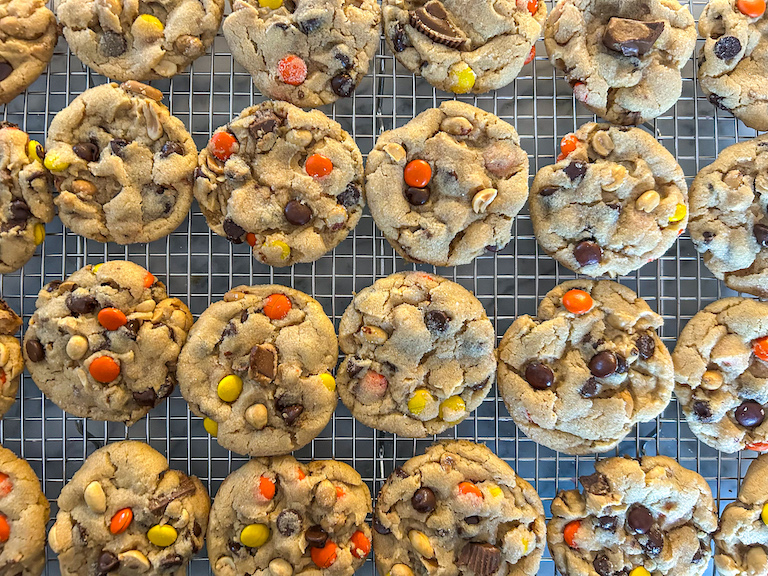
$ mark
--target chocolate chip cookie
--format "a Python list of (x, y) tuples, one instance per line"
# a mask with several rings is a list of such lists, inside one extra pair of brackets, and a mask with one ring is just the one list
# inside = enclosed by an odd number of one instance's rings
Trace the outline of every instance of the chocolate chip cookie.
[(721, 514), (719, 528), (714, 535), (715, 545), (715, 553), (714, 560), (718, 573), (724, 576), (738, 576), (754, 574), (762, 574), (768, 572), (768, 505), (768, 455), (762, 455), (751, 463), (739, 489), (737, 500), (729, 504)]
[(0, 104), (6, 104), (32, 84), (46, 68), (53, 54), (58, 37), (58, 27), (53, 13), (47, 8), (45, 0), (0, 0)]
[(119, 81), (170, 78), (186, 68), (210, 47), (219, 28), (224, 8), (224, 0), (56, 0), (56, 12), (70, 49), (84, 63), (100, 74)]
[(534, 488), (484, 445), (459, 440), (441, 442), (428, 448), (425, 454), (412, 458), (391, 474), (378, 495), (374, 520), (374, 544), (376, 565), (379, 573), (395, 576), (410, 576), (429, 573), (438, 576), (456, 576), (460, 574), (473, 574), (477, 576), (509, 575), (531, 576), (537, 573), (544, 547), (545, 530), (543, 505)]
[(192, 199), (193, 176), (197, 163), (197, 148), (180, 120), (172, 116), (162, 102), (162, 93), (155, 88), (133, 81), (119, 85), (112, 83), (89, 89), (73, 100), (71, 104), (55, 116), (48, 130), (44, 164), (53, 174), (58, 195), (55, 200), (62, 223), (76, 233), (94, 240), (124, 244), (152, 241), (166, 236), (178, 227), (188, 214)]
[(535, 177), (531, 191), (530, 210), (535, 235), (541, 247), (563, 265), (576, 272), (594, 277), (604, 275), (614, 276), (627, 274), (660, 257), (669, 249), (684, 230), (688, 221), (688, 200), (687, 187), (683, 172), (673, 156), (649, 134), (640, 128), (626, 128), (605, 124), (587, 123), (561, 141), (562, 153), (555, 164), (542, 168)]
[(731, 0), (711, 0), (700, 15), (698, 25), (699, 33), (705, 40), (698, 59), (698, 75), (700, 86), (712, 104), (721, 109), (732, 113), (747, 126), (761, 131), (768, 129), (768, 79), (764, 71), (768, 65), (768, 21), (763, 16), (766, 7), (764, 2), (735, 2)]
[(681, 70), (691, 56), (696, 42), (695, 22), (689, 10), (675, 0), (560, 0), (548, 17), (545, 29), (545, 44), (549, 58), (555, 67), (564, 72), (573, 89), (575, 98), (596, 114), (613, 123), (625, 125), (639, 124), (660, 116), (676, 103), (682, 92)]
[(178, 375), (182, 393), (194, 413), (205, 418), (205, 428), (224, 448), (253, 456), (268, 456), (288, 453), (307, 444), (320, 433), (329, 421), (337, 403), (336, 384), (330, 372), (336, 364), (338, 353), (337, 341), (333, 325), (318, 302), (302, 292), (277, 285), (238, 286), (225, 294), (223, 300), (212, 304), (198, 319), (180, 356)]
[(301, 464), (290, 456), (279, 456), (274, 458), (254, 459), (228, 476), (219, 489), (212, 508), (208, 533), (208, 553), (215, 576), (233, 576), (240, 574), (268, 573), (277, 576), (307, 573), (348, 576), (362, 566), (371, 548), (371, 532), (365, 518), (371, 511), (371, 496), (368, 488), (354, 469), (341, 462), (330, 460)]
[(76, 416), (133, 424), (172, 392), (176, 382), (176, 362), (193, 320), (187, 306), (177, 298), (170, 298), (163, 283), (143, 268), (130, 262), (112, 261), (101, 264), (85, 266), (64, 281), (50, 282), (39, 293), (35, 310), (24, 338), (24, 356), (27, 368), (36, 384), (47, 397), (65, 411)]
[(150, 576), (169, 575), (182, 576), (191, 557), (202, 548), (210, 509), (210, 501), (207, 491), (198, 478), (170, 468), (165, 457), (143, 442), (125, 441), (108, 445), (92, 453), (64, 487), (58, 499), (59, 512), (49, 535), (49, 544), (58, 557), (62, 576), (77, 576), (106, 574), (124, 576), (143, 574)]
[(683, 467), (671, 458), (664, 456), (644, 456), (641, 460), (616, 457), (597, 461), (594, 474), (578, 478), (584, 490), (577, 489), (561, 492), (551, 504), (552, 518), (547, 526), (548, 545), (559, 572), (573, 576), (602, 576), (668, 574), (679, 576), (702, 576), (711, 558), (711, 536), (717, 527), (716, 510), (710, 488), (702, 476)]
[(409, 437), (423, 437), (439, 433), (460, 422), (479, 406), (489, 391), (496, 371), (495, 338), (493, 327), (481, 303), (465, 288), (441, 277), (420, 272), (395, 273), (377, 281), (357, 294), (341, 319), (339, 331), (340, 345), (346, 356), (338, 372), (339, 395), (354, 417), (367, 426)]
[(249, 71), (257, 88), (267, 97), (284, 100), (303, 107), (316, 107), (331, 103), (340, 98), (350, 97), (368, 70), (379, 43), (380, 27), (380, 8), (375, 0), (233, 0), (233, 12), (224, 20), (223, 31), (235, 60)]
[(703, 256), (703, 261), (713, 274), (733, 290), (750, 293), (763, 298), (768, 297), (768, 178), (768, 135), (735, 144), (723, 150), (712, 164), (701, 170), (691, 185), (690, 196), (690, 235), (697, 249)]
[(468, 263), (486, 250), (498, 251), (510, 241), (514, 218), (525, 203), (528, 193), (528, 160), (514, 128), (494, 115), (459, 101), (446, 101), (438, 108), (427, 110), (402, 127), (383, 133), (368, 157), (366, 167), (366, 197), (374, 220), (394, 249), (407, 260), (442, 266), (454, 266)]
[(44, 150), (40, 143), (30, 139), (27, 134), (11, 123), (1, 123), (0, 128), (0, 274), (12, 272), (22, 267), (33, 255), (37, 246), (42, 243), (45, 237), (45, 224), (54, 218), (53, 185), (51, 177), (43, 165)]
[(675, 394), (687, 419), (689, 427), (702, 442), (721, 451), (731, 453), (743, 449), (768, 450), (768, 420), (764, 424), (765, 408), (768, 403), (768, 304), (746, 298), (732, 297), (713, 302), (697, 313), (682, 330), (673, 354), (676, 381)]
[(320, 111), (306, 112), (286, 102), (270, 101), (245, 109), (230, 123), (216, 131), (200, 154), (194, 192), (211, 230), (235, 243), (248, 242), (257, 260), (275, 267), (316, 260), (339, 244), (358, 223), (364, 206), (362, 187), (363, 173), (362, 155), (350, 135)]
[(392, 0), (382, 0), (385, 38), (390, 49), (402, 65), (415, 74), (422, 76), (433, 86), (446, 92), (463, 93), (483, 93), (506, 86), (516, 78), (524, 64), (530, 62), (535, 54), (534, 45), (540, 36), (547, 12), (544, 0)]
[[(14, 336), (22, 324), (22, 320), (7, 304), (4, 300), (0, 299), (0, 418), (5, 414), (15, 401), (18, 390), (20, 375), (24, 368), (24, 361), (19, 340)], [(2, 565), (2, 558), (0, 554), (0, 565)]]
[(540, 301), (537, 318), (526, 315), (517, 318), (504, 335), (499, 346), (499, 390), (514, 421), (531, 439), (553, 450), (573, 454), (604, 452), (619, 444), (636, 423), (652, 420), (661, 413), (670, 401), (674, 381), (672, 360), (668, 351), (655, 331), (663, 325), (663, 319), (629, 288), (611, 281), (574, 280), (559, 284)]

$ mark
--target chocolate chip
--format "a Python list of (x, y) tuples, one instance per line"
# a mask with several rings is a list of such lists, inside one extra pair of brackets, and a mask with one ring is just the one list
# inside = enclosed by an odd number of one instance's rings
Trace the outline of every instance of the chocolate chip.
[(568, 177), (572, 181), (581, 180), (585, 175), (587, 170), (587, 166), (585, 163), (578, 161), (573, 161), (564, 168), (564, 172)]
[(308, 35), (312, 33), (319, 29), (323, 22), (321, 18), (310, 18), (296, 23), (301, 32)]
[(703, 421), (707, 421), (712, 418), (712, 413), (710, 405), (708, 402), (701, 400), (696, 400), (693, 404), (693, 410), (699, 420)]
[(756, 402), (751, 400), (746, 400), (735, 410), (735, 420), (741, 425), (745, 427), (752, 428), (758, 426), (763, 422), (765, 414), (762, 406)]
[(323, 548), (328, 540), (328, 535), (321, 526), (316, 525), (307, 529), (305, 536), (307, 543), (310, 547), (319, 548)]
[(278, 356), (276, 348), (270, 344), (261, 344), (253, 347), (250, 352), (249, 363), (251, 373), (263, 375), (271, 382), (274, 378), (277, 372)]
[(430, 196), (430, 191), (426, 188), (407, 187), (404, 193), (407, 200), (411, 205), (418, 206), (424, 205), (429, 200)]
[(398, 23), (395, 28), (392, 37), (392, 41), (393, 47), (395, 52), (399, 53), (405, 50), (408, 45), (407, 42), (407, 37), (404, 31), (402, 24)]
[(73, 314), (78, 315), (88, 314), (94, 312), (98, 306), (98, 302), (95, 297), (88, 295), (83, 295), (77, 296), (70, 293), (66, 298), (66, 304), (68, 308)]
[(703, 236), (703, 240), (705, 244), (709, 244), (715, 236), (716, 234), (713, 233), (709, 231), (704, 231), (702, 235)]
[(134, 399), (138, 405), (143, 406), (154, 407), (157, 401), (157, 394), (154, 389), (150, 388), (141, 391), (132, 393)]
[(110, 148), (113, 154), (121, 158), (123, 153), (124, 149), (128, 144), (126, 140), (117, 138), (111, 141), (110, 144)]
[(445, 45), (451, 48), (459, 49), (465, 46), (467, 41), (452, 24), (446, 11), (442, 3), (438, 0), (430, 0), (423, 6), (415, 10), (410, 12), (410, 24), (419, 31), (437, 43)]
[(278, 126), (282, 125), (283, 120), (272, 111), (270, 110), (259, 110), (254, 113), (254, 118), (248, 128), (253, 137), (257, 139), (261, 139), (267, 134), (274, 132)]
[(602, 260), (602, 249), (595, 241), (585, 240), (578, 243), (574, 248), (573, 252), (576, 260), (580, 266), (586, 266), (600, 263)]
[(539, 195), (543, 197), (548, 197), (552, 195), (560, 190), (560, 188), (555, 186), (548, 186), (539, 190)]
[(396, 477), (401, 479), (405, 479), (409, 477), (409, 475), (403, 468), (398, 466), (393, 470), (392, 474)]
[(715, 44), (713, 52), (718, 59), (725, 60), (730, 60), (737, 56), (741, 51), (742, 45), (738, 38), (731, 36), (721, 36)]
[(350, 378), (354, 378), (359, 375), (364, 368), (364, 366), (357, 362), (358, 358), (354, 357), (350, 357), (347, 361), (346, 369), (347, 367), (347, 373)]
[(16, 199), (11, 201), (9, 205), (10, 217), (10, 221), (19, 224), (26, 223), (32, 214), (28, 204), (22, 199)]
[(280, 534), (285, 537), (289, 537), (299, 532), (302, 526), (302, 519), (299, 513), (293, 509), (285, 509), (280, 512), (276, 521), (276, 527)]
[(768, 226), (763, 225), (758, 223), (753, 226), (753, 234), (758, 244), (763, 247), (768, 247)]
[(551, 368), (545, 364), (538, 361), (533, 361), (526, 366), (525, 373), (525, 379), (535, 390), (545, 390), (549, 388), (553, 385), (555, 378), (554, 374)]
[(181, 555), (176, 554), (172, 554), (160, 560), (159, 564), (160, 570), (165, 570), (183, 565), (184, 560)]
[(662, 551), (664, 543), (664, 537), (661, 531), (656, 526), (650, 529), (647, 535), (647, 539), (643, 545), (643, 547), (650, 556), (658, 556)]
[(475, 525), (479, 524), (480, 520), (480, 516), (469, 516), (464, 518), (464, 522), (469, 525)]
[(723, 104), (724, 97), (713, 93), (711, 93), (708, 97), (709, 102), (719, 109), (729, 112), (731, 112), (730, 108)]
[(383, 535), (387, 535), (391, 533), (391, 530), (383, 525), (379, 519), (375, 514), (372, 522), (373, 528), (376, 532)]
[(355, 84), (351, 76), (347, 73), (342, 73), (335, 76), (331, 80), (331, 88), (339, 97), (346, 98), (351, 96), (355, 88)]
[(288, 406), (287, 406), (281, 410), (281, 415), (286, 425), (290, 426), (294, 425), (297, 420), (304, 411), (304, 406), (300, 404), (293, 404)]
[(284, 206), (284, 214), (287, 221), (292, 224), (300, 226), (308, 223), (312, 218), (313, 213), (310, 207), (303, 203), (297, 200), (291, 200)]
[(344, 191), (337, 196), (337, 203), (343, 206), (347, 209), (360, 204), (361, 194), (360, 187), (351, 181), (347, 186)]
[(421, 487), (415, 491), (411, 499), (412, 506), (416, 511), (424, 513), (432, 513), (436, 508), (436, 497), (434, 492), (428, 487)]
[(242, 545), (236, 542), (232, 541), (228, 542), (228, 547), (229, 551), (236, 555), (239, 553), (242, 548)]
[(579, 391), (580, 395), (585, 398), (590, 399), (598, 396), (598, 392), (599, 386), (597, 381), (594, 377), (590, 377), (584, 384)]
[(9, 63), (2, 61), (0, 64), (0, 81), (2, 81), (9, 77), (13, 71), (13, 67)]
[(352, 68), (352, 61), (348, 55), (341, 53), (335, 54), (335, 57), (341, 64), (343, 68), (348, 70)]
[(133, 318), (135, 319), (128, 320), (124, 326), (124, 328), (128, 331), (131, 338), (135, 340), (139, 330), (142, 323), (142, 319)]
[(636, 20), (615, 17), (611, 17), (603, 35), (603, 42), (604, 46), (625, 56), (632, 57), (642, 56), (650, 52), (655, 42), (664, 30), (665, 23), (661, 21), (655, 22), (643, 22)]
[(627, 524), (633, 533), (638, 534), (646, 534), (651, 528), (653, 524), (653, 517), (649, 509), (641, 504), (633, 504), (630, 508), (627, 515)]
[(111, 552), (107, 551), (102, 551), (98, 559), (97, 566), (97, 572), (100, 574), (105, 574), (115, 569), (119, 566), (119, 561), (116, 555)]
[(182, 146), (178, 142), (172, 141), (168, 141), (162, 146), (160, 154), (160, 158), (166, 158), (172, 154), (183, 155), (184, 151)]
[(242, 238), (246, 232), (243, 228), (238, 225), (230, 218), (225, 218), (222, 223), (223, 230), (227, 238), (230, 242), (238, 244), (243, 242)]
[(578, 479), (586, 491), (595, 495), (604, 495), (610, 493), (610, 484), (608, 478), (603, 473), (596, 472), (587, 476), (582, 476)]
[(194, 536), (199, 537), (202, 533), (202, 528), (199, 523), (195, 520), (193, 527), (193, 532)]
[(457, 565), (466, 567), (477, 576), (490, 576), (498, 571), (500, 566), (501, 550), (497, 547), (489, 543), (468, 542), (461, 551), (457, 559)]
[(596, 572), (601, 576), (613, 576), (613, 568), (608, 557), (604, 554), (600, 554), (595, 557), (593, 562), (593, 566)]
[(444, 333), (447, 328), (448, 323), (450, 319), (445, 312), (438, 310), (431, 310), (426, 312), (424, 316), (426, 326), (431, 333), (436, 334)]
[(617, 363), (616, 372), (618, 374), (623, 374), (627, 372), (628, 368), (627, 362), (624, 356), (620, 354), (616, 354)]
[(697, 564), (701, 562), (707, 554), (710, 549), (707, 545), (706, 547), (700, 542), (699, 548), (694, 554), (691, 560), (693, 563)]
[(613, 532), (617, 528), (618, 524), (618, 518), (613, 516), (602, 516), (597, 518), (597, 526), (604, 530)]
[(95, 144), (91, 143), (79, 143), (72, 146), (73, 152), (79, 157), (87, 162), (93, 162), (97, 160), (99, 156), (99, 149)]
[(654, 340), (652, 336), (646, 333), (639, 336), (637, 339), (635, 344), (638, 350), (639, 355), (642, 359), (646, 360), (650, 358), (654, 355), (656, 345)]
[(618, 365), (616, 355), (611, 351), (605, 350), (598, 353), (591, 358), (588, 365), (591, 373), (592, 374), (597, 377), (606, 377), (615, 373)]
[(116, 33), (109, 31), (105, 31), (99, 41), (99, 50), (105, 57), (117, 57), (125, 53), (127, 46), (127, 42), (124, 37)]

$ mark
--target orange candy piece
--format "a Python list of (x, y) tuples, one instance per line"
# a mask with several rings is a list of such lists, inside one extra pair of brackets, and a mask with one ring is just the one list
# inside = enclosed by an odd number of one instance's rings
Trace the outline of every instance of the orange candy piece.
[(129, 527), (133, 519), (132, 508), (124, 508), (115, 513), (110, 522), (110, 532), (115, 535), (122, 533)]
[(263, 313), (272, 320), (279, 320), (284, 318), (288, 314), (292, 307), (290, 299), (283, 294), (275, 293), (267, 297), (263, 309)]
[(531, 15), (537, 14), (536, 13), (538, 9), (538, 1), (536, 0), (529, 0), (527, 6), (527, 8)]
[(124, 313), (116, 308), (111, 307), (107, 308), (100, 310), (97, 316), (99, 323), (108, 330), (112, 331), (116, 330), (127, 323), (127, 319)]
[(247, 233), (246, 236), (246, 241), (251, 247), (255, 246), (257, 239), (256, 240), (256, 235), (253, 233)]
[(763, 452), (768, 451), (768, 442), (763, 441), (761, 442), (757, 442), (746, 445), (745, 449), (751, 450), (759, 452)]
[(337, 545), (330, 540), (328, 540), (323, 548), (319, 548), (311, 547), (311, 557), (314, 563), (321, 569), (329, 568), (335, 561), (337, 556)]
[(593, 300), (589, 294), (583, 290), (573, 289), (566, 292), (562, 298), (562, 302), (565, 308), (570, 312), (576, 314), (582, 314), (588, 312), (591, 308), (593, 304)]
[(738, 10), (749, 17), (756, 18), (762, 16), (766, 9), (766, 4), (765, 0), (737, 0), (737, 6)]
[(572, 152), (576, 150), (579, 142), (578, 138), (574, 134), (569, 134), (562, 138), (560, 145), (561, 155), (557, 158), (560, 159), (564, 158)]
[(350, 540), (352, 544), (352, 554), (357, 558), (363, 558), (367, 557), (371, 549), (371, 544), (369, 540), (362, 531), (358, 530), (351, 536)]
[(305, 163), (305, 170), (307, 174), (315, 178), (320, 178), (329, 175), (333, 169), (333, 162), (328, 158), (320, 154), (313, 154), (308, 157)]
[(458, 484), (458, 488), (459, 494), (464, 495), (471, 495), (482, 499), (483, 495), (480, 489), (474, 484), (470, 482), (465, 481)]
[(154, 275), (148, 272), (147, 273), (144, 279), (144, 286), (145, 288), (149, 288), (155, 283), (156, 279)]
[(0, 497), (3, 497), (7, 495), (12, 491), (13, 487), (13, 483), (8, 475), (0, 472)]
[(10, 526), (6, 516), (0, 512), (0, 542), (4, 543), (8, 541), (10, 536)]
[(529, 63), (534, 60), (536, 53), (536, 49), (534, 45), (529, 53), (529, 54), (524, 62), (524, 65)]
[(754, 354), (759, 358), (765, 361), (768, 361), (768, 337), (762, 337), (753, 341), (753, 346), (752, 346)]
[(89, 371), (93, 378), (99, 382), (104, 383), (109, 383), (116, 379), (120, 373), (120, 366), (115, 359), (108, 356), (100, 356), (92, 361), (89, 367)]
[(336, 486), (336, 493), (337, 499), (339, 499), (345, 496), (345, 492), (343, 488), (339, 486)]
[(267, 500), (271, 500), (274, 498), (276, 491), (276, 487), (274, 482), (269, 478), (262, 475), (259, 480), (259, 491), (262, 496)]
[(221, 131), (214, 133), (210, 140), (209, 145), (212, 154), (219, 160), (225, 163), (235, 151), (235, 149), (238, 143), (237, 140), (233, 134), (227, 131)]
[(283, 82), (295, 86), (301, 85), (306, 80), (307, 74), (307, 66), (303, 59), (295, 55), (288, 55), (279, 61), (278, 66), (279, 75)]
[(297, 468), (297, 478), (300, 480), (302, 480), (306, 478), (306, 474), (303, 470), (302, 468)]
[(404, 170), (404, 177), (405, 183), (409, 186), (417, 188), (423, 188), (427, 186), (431, 180), (432, 174), (431, 166), (426, 161), (419, 159), (409, 161)]
[(575, 520), (570, 522), (565, 526), (564, 531), (564, 539), (568, 546), (572, 548), (576, 548), (578, 547), (575, 542), (575, 536), (581, 524), (581, 520)]

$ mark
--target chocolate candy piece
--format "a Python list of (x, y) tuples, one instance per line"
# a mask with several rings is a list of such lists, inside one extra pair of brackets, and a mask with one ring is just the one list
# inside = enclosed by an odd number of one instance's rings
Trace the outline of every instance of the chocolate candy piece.
[(286, 205), (284, 209), (284, 214), (289, 223), (300, 226), (308, 223), (312, 218), (312, 211), (310, 207), (303, 203), (297, 200), (291, 200)]
[(341, 73), (331, 79), (331, 87), (334, 93), (343, 98), (346, 98), (351, 96), (355, 88), (355, 84), (351, 76), (347, 73)]
[(278, 116), (271, 110), (259, 110), (254, 114), (254, 118), (249, 127), (249, 131), (254, 138), (259, 139), (263, 138), (265, 135), (274, 132), (283, 123), (283, 119)]
[(418, 206), (424, 205), (428, 201), (430, 197), (430, 191), (425, 188), (408, 187), (405, 191), (405, 196), (408, 201), (411, 205)]
[(647, 534), (653, 525), (653, 516), (648, 508), (640, 504), (635, 504), (630, 507), (627, 516), (627, 524), (633, 533), (638, 534)]
[(549, 388), (553, 385), (555, 378), (552, 370), (549, 366), (537, 361), (535, 361), (528, 364), (525, 370), (525, 379), (535, 390), (545, 390)]
[(27, 340), (25, 347), (28, 356), (30, 360), (34, 362), (38, 362), (43, 360), (45, 356), (45, 352), (43, 347), (39, 340), (35, 339)]
[(638, 350), (639, 355), (642, 359), (646, 360), (652, 357), (655, 351), (655, 342), (652, 336), (646, 333), (639, 336), (637, 339), (635, 344)]
[(751, 400), (746, 400), (735, 410), (735, 420), (741, 425), (745, 427), (752, 428), (758, 426), (763, 422), (765, 414), (762, 406), (756, 402)]
[(110, 148), (113, 154), (117, 156), (122, 157), (123, 149), (129, 144), (126, 140), (117, 138), (111, 141), (110, 144)]
[(602, 516), (597, 518), (597, 525), (602, 529), (608, 531), (613, 531), (617, 528), (618, 524), (618, 518), (613, 516)]
[(105, 574), (115, 569), (119, 566), (119, 561), (116, 555), (111, 552), (107, 551), (103, 551), (100, 555), (98, 559), (97, 566), (97, 572), (100, 574)]
[(580, 395), (585, 398), (590, 399), (598, 396), (599, 385), (597, 381), (594, 377), (590, 377), (584, 384), (579, 391)]
[(93, 162), (97, 160), (99, 155), (99, 149), (95, 144), (91, 143), (79, 143), (72, 146), (72, 150), (76, 155), (87, 162)]
[(588, 365), (591, 373), (597, 377), (606, 377), (615, 373), (618, 365), (616, 355), (611, 351), (605, 350), (598, 353), (591, 358)]
[(305, 538), (309, 546), (316, 548), (323, 548), (328, 540), (328, 535), (321, 526), (316, 525), (309, 528), (305, 533)]
[(9, 63), (2, 61), (0, 64), (0, 81), (4, 80), (10, 76), (13, 71), (13, 67)]
[(123, 54), (127, 48), (127, 42), (125, 38), (119, 34), (109, 31), (105, 31), (103, 34), (99, 42), (99, 50), (105, 57), (117, 57)]
[(658, 556), (662, 551), (664, 543), (664, 537), (661, 531), (656, 526), (650, 529), (647, 535), (647, 539), (643, 546), (647, 553), (652, 556)]
[(303, 413), (304, 409), (303, 405), (299, 404), (293, 404), (283, 408), (281, 411), (281, 416), (286, 424), (286, 425), (290, 426), (294, 425), (298, 418)]
[(753, 234), (758, 244), (763, 247), (768, 247), (768, 226), (761, 224), (755, 224), (753, 227)]
[(630, 57), (643, 56), (649, 52), (663, 31), (665, 25), (664, 21), (652, 22), (646, 22), (616, 17), (612, 17), (609, 21), (603, 36), (603, 44), (609, 49)]
[(383, 525), (375, 514), (372, 522), (373, 528), (376, 532), (383, 535), (387, 535), (391, 533), (391, 530)]
[(337, 203), (343, 206), (347, 209), (360, 204), (361, 194), (360, 188), (355, 183), (351, 182), (347, 185), (346, 189), (337, 196)]
[(711, 408), (708, 402), (701, 400), (696, 400), (693, 404), (693, 410), (699, 420), (704, 421), (708, 421), (712, 417), (712, 413)]
[(613, 568), (608, 557), (604, 554), (598, 554), (595, 558), (593, 562), (593, 566), (596, 572), (601, 576), (613, 576)]
[(138, 405), (143, 406), (153, 407), (156, 403), (157, 399), (157, 394), (153, 388), (149, 388), (142, 391), (137, 392), (133, 392), (132, 396)]
[(476, 516), (469, 516), (465, 518), (464, 517), (464, 522), (469, 525), (475, 525), (479, 524), (480, 520), (480, 517), (475, 515)]
[(98, 306), (98, 302), (95, 297), (88, 295), (82, 295), (78, 296), (71, 294), (66, 297), (66, 304), (70, 311), (75, 315), (89, 314), (95, 311)]
[(567, 165), (564, 169), (564, 173), (568, 176), (571, 181), (581, 180), (585, 175), (587, 170), (587, 166), (585, 163), (578, 161), (573, 161)]
[(729, 60), (737, 56), (741, 52), (742, 46), (738, 38), (731, 36), (721, 36), (715, 44), (713, 52), (716, 57), (722, 60)]
[(233, 243), (242, 243), (242, 237), (247, 232), (243, 228), (238, 225), (230, 218), (226, 218), (222, 223), (223, 230), (228, 240)]
[(299, 513), (293, 509), (285, 509), (280, 512), (276, 521), (276, 526), (280, 534), (286, 537), (289, 537), (299, 532), (302, 526), (302, 519)]
[(253, 347), (250, 352), (249, 363), (251, 373), (264, 376), (270, 381), (274, 379), (277, 371), (278, 357), (277, 352), (274, 346), (270, 344), (261, 344)]
[(604, 495), (610, 493), (610, 484), (608, 479), (603, 473), (596, 472), (587, 476), (582, 476), (578, 479), (586, 491), (595, 495)]
[(411, 12), (410, 13), (410, 24), (419, 31), (427, 36), (434, 41), (452, 48), (462, 49), (466, 44), (468, 40), (453, 26), (443, 5), (439, 0), (431, 0), (423, 6)]
[(441, 333), (445, 332), (448, 323), (450, 319), (446, 313), (438, 310), (431, 310), (426, 312), (424, 316), (426, 326), (431, 333)]
[(602, 260), (602, 248), (594, 241), (585, 240), (578, 243), (574, 248), (574, 257), (581, 267), (600, 263)]
[(500, 563), (501, 552), (499, 548), (489, 543), (469, 542), (461, 551), (457, 559), (457, 565), (466, 567), (477, 576), (490, 576), (498, 571)]
[(436, 508), (436, 497), (433, 491), (429, 488), (425, 487), (421, 487), (415, 491), (411, 499), (412, 506), (416, 511), (426, 513), (433, 512)]
[(178, 142), (172, 141), (167, 141), (161, 149), (160, 156), (162, 158), (166, 158), (172, 154), (183, 155), (184, 151), (182, 146)]

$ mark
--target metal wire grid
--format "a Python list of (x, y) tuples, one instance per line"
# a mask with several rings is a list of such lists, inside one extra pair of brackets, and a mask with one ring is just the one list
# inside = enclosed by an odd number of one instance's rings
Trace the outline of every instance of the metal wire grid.
[[(355, 232), (332, 253), (313, 263), (275, 270), (253, 261), (246, 246), (235, 246), (210, 232), (196, 202), (187, 221), (169, 237), (147, 245), (121, 246), (88, 241), (65, 230), (58, 219), (48, 226), (46, 242), (22, 271), (0, 277), (1, 296), (29, 322), (38, 290), (47, 282), (65, 277), (84, 265), (111, 259), (130, 259), (146, 267), (166, 283), (170, 294), (185, 299), (196, 316), (234, 285), (278, 283), (301, 289), (319, 300), (336, 325), (354, 292), (395, 271), (416, 268), (437, 272), (473, 290), (486, 307), (499, 339), (517, 315), (535, 314), (537, 303), (553, 286), (575, 276), (538, 250), (527, 209), (516, 218), (513, 241), (501, 252), (480, 257), (472, 264), (449, 269), (409, 265), (395, 255), (366, 212)], [(221, 449), (204, 431), (200, 418), (192, 417), (178, 391), (133, 427), (69, 417), (43, 396), (27, 374), (22, 379), (19, 400), (0, 423), (1, 443), (28, 460), (40, 478), (55, 517), (57, 495), (88, 454), (106, 443), (128, 438), (143, 440), (168, 456), (172, 466), (200, 476), (213, 496), (224, 478), (248, 459)], [(569, 85), (547, 62), (542, 41), (538, 41), (538, 57), (513, 84), (499, 91), (466, 100), (515, 124), (531, 160), (531, 179), (538, 168), (554, 162), (560, 137), (595, 117), (574, 100)], [(213, 130), (261, 98), (253, 89), (249, 75), (233, 61), (221, 34), (209, 53), (173, 80), (153, 83), (163, 91), (172, 113), (183, 121), (201, 148)], [(351, 133), (365, 156), (382, 130), (405, 124), (416, 114), (452, 96), (436, 91), (396, 63), (382, 41), (370, 72), (351, 99), (323, 109)], [(516, 429), (495, 389), (470, 418), (440, 437), (463, 438), (487, 444), (538, 490), (548, 514), (550, 502), (559, 490), (573, 488), (578, 475), (591, 473), (596, 457), (569, 457), (536, 445)], [(663, 258), (622, 279), (666, 319), (661, 335), (671, 350), (685, 321), (709, 302), (732, 293), (710, 275), (685, 234)], [(675, 107), (648, 127), (677, 158), (690, 182), (698, 170), (711, 162), (724, 147), (756, 134), (715, 108), (704, 98), (695, 81), (696, 56), (685, 66), (682, 97)], [(720, 509), (733, 500), (752, 453), (724, 455), (698, 442), (690, 432), (675, 401), (656, 421), (641, 425), (611, 454), (668, 454), (703, 475), (710, 484)], [(340, 403), (332, 421), (313, 443), (294, 454), (300, 459), (335, 458), (354, 466), (375, 494), (393, 468), (426, 448), (434, 439), (412, 440), (377, 432), (357, 423)], [(41, 142), (52, 117), (85, 89), (107, 81), (86, 69), (61, 40), (48, 70), (24, 94), (0, 109), (4, 120), (15, 122)], [(204, 551), (191, 562), (190, 574), (208, 574), (209, 568)], [(539, 575), (555, 574), (554, 565), (547, 551)], [(55, 555), (48, 550), (47, 574), (60, 574)], [(705, 1), (693, 0), (688, 6), (697, 18)], [(367, 576), (375, 573), (371, 560), (358, 572)]]

